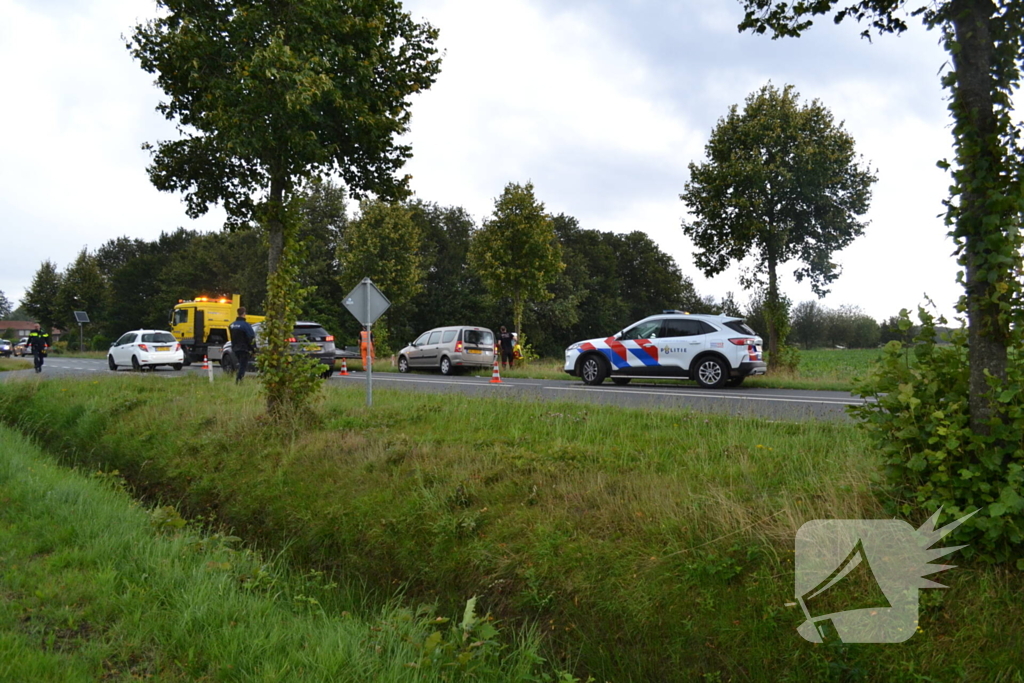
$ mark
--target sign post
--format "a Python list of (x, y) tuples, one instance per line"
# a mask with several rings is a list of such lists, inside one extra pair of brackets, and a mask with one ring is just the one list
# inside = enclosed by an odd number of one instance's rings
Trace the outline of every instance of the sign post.
[(373, 356), (372, 337), (372, 324), (391, 306), (390, 302), (369, 278), (364, 278), (344, 299), (343, 304), (360, 323), (365, 326), (367, 343), (367, 361), (365, 370), (367, 374), (367, 406), (372, 406), (372, 360)]
[(84, 336), (83, 325), (90, 322), (89, 318), (86, 312), (82, 311), (74, 311), (74, 316), (80, 327), (80, 352), (84, 352)]

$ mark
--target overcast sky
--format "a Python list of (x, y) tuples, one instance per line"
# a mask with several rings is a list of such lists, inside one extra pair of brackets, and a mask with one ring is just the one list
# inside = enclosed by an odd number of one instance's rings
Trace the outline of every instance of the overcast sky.
[[(940, 216), (950, 181), (935, 162), (951, 155), (950, 123), (938, 75), (947, 60), (936, 35), (913, 20), (904, 36), (861, 40), (858, 25), (820, 22), (802, 38), (777, 41), (735, 30), (743, 12), (739, 0), (407, 0), (406, 9), (439, 28), (444, 60), (437, 84), (413, 100), (411, 173), (416, 197), (441, 204), (464, 206), (480, 223), (507, 182), (531, 182), (549, 212), (573, 215), (584, 228), (621, 232), (642, 230), (673, 256), (701, 293), (721, 296), (733, 290), (743, 302), (736, 268), (708, 280), (693, 265), (692, 246), (679, 229), (686, 209), (678, 197), (718, 118), (767, 82), (794, 85), (804, 100), (819, 99), (855, 138), (858, 150), (878, 175), (865, 235), (836, 256), (844, 270), (824, 305), (854, 304), (880, 319), (919, 304), (926, 292), (948, 316), (959, 294), (953, 249)], [(0, 79), (5, 97), (0, 112), (0, 289), (16, 304), (45, 258), (64, 268), (84, 246), (93, 249), (121, 234), (150, 240), (177, 227), (218, 230), (225, 215), (218, 209), (196, 222), (186, 217), (181, 196), (158, 192), (148, 182), (143, 142), (173, 137), (173, 128), (154, 111), (161, 94), (128, 54), (121, 36), (156, 12), (154, 3), (135, 0), (0, 0)], [(796, 302), (814, 298), (810, 288), (787, 276), (783, 290)]]

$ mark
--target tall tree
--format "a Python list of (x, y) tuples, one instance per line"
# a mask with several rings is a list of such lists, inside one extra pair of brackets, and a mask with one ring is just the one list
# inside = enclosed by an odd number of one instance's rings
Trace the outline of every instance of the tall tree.
[[(375, 200), (364, 200), (360, 205), (360, 215), (348, 224), (342, 244), (338, 251), (342, 289), (347, 292), (365, 277), (369, 277), (389, 299), (393, 309), (387, 317), (389, 321), (402, 316), (409, 302), (422, 290), (423, 270), (420, 252), (423, 240), (419, 226), (412, 220), (412, 211), (403, 204), (389, 204)], [(386, 347), (384, 336), (377, 333), (377, 342), (382, 347)]]
[(289, 389), (288, 337), (298, 308), (293, 293), (299, 255), (293, 250), (298, 224), (291, 199), (304, 181), (336, 171), (355, 194), (370, 192), (391, 199), (406, 194), (408, 176), (396, 176), (412, 151), (396, 139), (409, 128), (409, 96), (432, 85), (440, 66), (434, 45), (438, 32), (427, 23), (417, 24), (396, 0), (157, 0), (162, 16), (135, 27), (127, 46), (146, 72), (154, 73), (167, 98), (157, 109), (177, 124), (182, 137), (149, 147), (155, 156), (149, 171), (153, 184), (161, 190), (185, 192), (190, 216), (205, 214), (211, 204), (222, 202), (232, 223), (260, 222), (268, 238), (267, 344), (261, 356), (269, 411), (297, 395)]
[(561, 258), (561, 249), (554, 231), (552, 220), (545, 212), (543, 204), (536, 199), (532, 182), (521, 185), (510, 182), (496, 201), (493, 215), (474, 236), (470, 251), (470, 262), (494, 297), (508, 297), (512, 303), (514, 329), (523, 336), (522, 323), (524, 307), (528, 302), (548, 300), (551, 296), (547, 289), (564, 267)]
[(61, 285), (61, 276), (53, 262), (45, 260), (35, 274), (31, 285), (27, 291), (22, 303), (25, 310), (45, 329), (53, 329), (62, 319), (58, 302), (58, 296)]
[(798, 281), (808, 279), (815, 293), (822, 297), (841, 271), (831, 256), (863, 233), (864, 224), (857, 219), (867, 211), (875, 175), (857, 162), (853, 137), (833, 121), (831, 113), (817, 100), (802, 106), (794, 87), (787, 85), (781, 91), (769, 84), (749, 96), (742, 112), (733, 104), (727, 116), (718, 122), (705, 149), (709, 161), (689, 164), (690, 178), (681, 197), (694, 217), (682, 229), (696, 244), (695, 264), (708, 276), (720, 273), (731, 264), (752, 256), (754, 261), (742, 280), (745, 287), (765, 287), (765, 307), (770, 359), (778, 358), (783, 317), (778, 282), (780, 265), (796, 259), (801, 264), (794, 273)]
[(12, 307), (11, 303), (4, 293), (0, 290), (0, 320), (8, 319), (12, 311)]
[(691, 280), (682, 275), (680, 268), (672, 257), (660, 249), (648, 235), (638, 230), (624, 235), (616, 235), (617, 272), (621, 283), (621, 297), (627, 308), (628, 323), (667, 309), (677, 309), (688, 310), (703, 307), (703, 302), (697, 293)]
[[(1021, 324), (1021, 217), (1024, 212), (1024, 154), (1020, 125), (1013, 116), (1013, 94), (1018, 90), (1024, 57), (1024, 4), (1016, 0), (951, 0), (922, 2), (909, 15), (920, 16), (928, 29), (940, 28), (953, 68), (942, 76), (943, 85), (950, 90), (949, 108), (952, 115), (955, 159), (951, 200), (947, 203), (946, 219), (957, 248), (965, 292), (960, 305), (968, 314), (969, 394), (971, 425), (975, 431), (988, 433), (987, 423), (999, 410), (988, 388), (988, 375), (1003, 383), (1007, 376), (1008, 349), (1013, 332)], [(824, 0), (791, 3), (772, 0), (742, 0), (747, 12), (740, 28), (762, 33), (770, 30), (775, 38), (800, 35), (812, 25), (814, 17), (831, 13), (838, 5), (834, 18), (837, 24), (847, 18), (868, 22), (877, 32), (900, 34), (908, 28), (901, 16), (909, 3), (904, 0)], [(944, 160), (939, 166), (951, 168)], [(871, 28), (861, 33), (869, 37)]]
[(60, 279), (60, 285), (57, 296), (57, 305), (58, 321), (64, 329), (77, 331), (78, 326), (73, 311), (84, 311), (90, 316), (91, 324), (101, 327), (105, 324), (105, 305), (108, 299), (107, 286), (98, 266), (95, 256), (88, 253), (87, 249), (83, 248), (75, 260), (65, 270)]

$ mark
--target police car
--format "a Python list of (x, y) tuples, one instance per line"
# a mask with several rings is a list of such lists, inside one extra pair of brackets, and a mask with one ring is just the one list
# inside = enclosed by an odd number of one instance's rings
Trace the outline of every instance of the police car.
[(650, 316), (605, 339), (592, 339), (572, 344), (565, 351), (565, 372), (581, 378), (587, 385), (600, 385), (608, 375), (615, 384), (628, 384), (631, 379), (667, 378), (694, 379), (701, 387), (712, 388), (740, 385), (747, 376), (765, 374), (767, 367), (762, 355), (762, 339), (739, 318), (718, 315), (690, 314), (682, 311), (668, 310), (659, 315)]

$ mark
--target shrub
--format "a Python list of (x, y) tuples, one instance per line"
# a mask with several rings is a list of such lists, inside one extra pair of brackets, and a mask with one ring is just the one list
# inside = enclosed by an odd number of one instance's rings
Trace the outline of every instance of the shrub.
[(49, 348), (48, 353), (52, 355), (63, 355), (67, 353), (69, 346), (67, 341), (61, 340), (62, 341), (53, 342)]
[[(914, 512), (931, 513), (941, 508), (955, 518), (980, 509), (951, 535), (956, 542), (969, 544), (962, 552), (988, 562), (1015, 562), (1018, 569), (1024, 569), (1024, 363), (1021, 358), (1011, 353), (1007, 380), (1002, 384), (990, 377), (990, 388), (1002, 411), (990, 421), (988, 435), (977, 434), (970, 428), (967, 335), (963, 326), (949, 334), (950, 345), (936, 345), (936, 324), (947, 322), (920, 308), (921, 327), (910, 350), (897, 341), (888, 342), (878, 367), (866, 378), (855, 383), (854, 394), (874, 400), (850, 410), (860, 418), (884, 460), (887, 478), (892, 488), (891, 511), (904, 516)], [(911, 328), (908, 311), (902, 310), (898, 324), (903, 331)]]
[(107, 351), (109, 348), (111, 343), (111, 339), (101, 334), (97, 334), (91, 339), (90, 346), (93, 351)]

